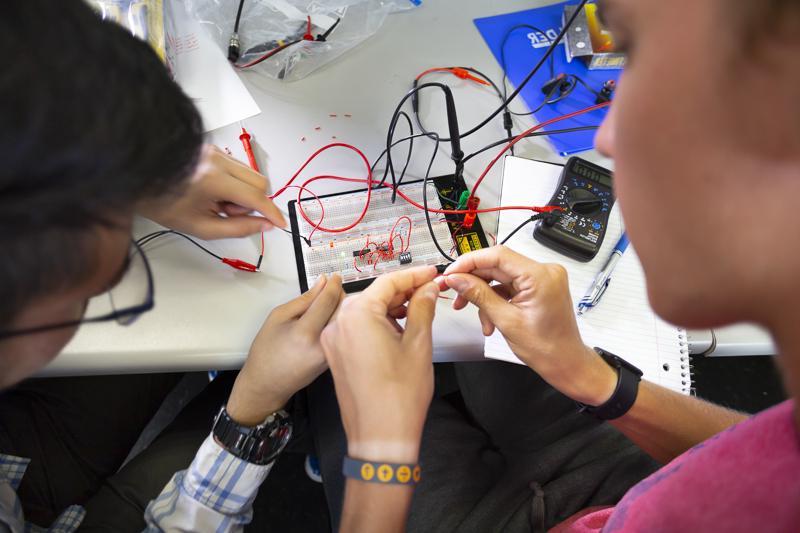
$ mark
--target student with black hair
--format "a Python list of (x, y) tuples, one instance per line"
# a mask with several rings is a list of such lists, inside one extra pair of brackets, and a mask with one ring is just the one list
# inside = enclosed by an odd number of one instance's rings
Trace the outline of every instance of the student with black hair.
[[(24, 531), (32, 522), (61, 531), (73, 531), (85, 518), (83, 506), (120, 465), (141, 431), (179, 376), (162, 375), (72, 378), (23, 381), (53, 359), (83, 323), (116, 319), (127, 324), (149, 308), (154, 291), (146, 276), (138, 277), (142, 289), (126, 301), (113, 300), (112, 311), (100, 317), (87, 313), (87, 302), (149, 268), (145, 254), (131, 239), (132, 218), (138, 213), (175, 229), (208, 239), (243, 236), (286, 224), (281, 214), (266, 196), (266, 179), (211, 146), (203, 146), (201, 119), (189, 99), (170, 78), (153, 50), (114, 24), (101, 21), (83, 0), (11, 0), (0, 4), (0, 46), (6, 59), (0, 72), (0, 350), (0, 388), (9, 389), (0, 396), (0, 531)], [(317, 376), (325, 366), (317, 338), (343, 295), (339, 278), (324, 279), (304, 295), (278, 308), (266, 322), (227, 401), (228, 430), (254, 427), (285, 405), (290, 396)], [(166, 529), (168, 519), (190, 530), (214, 528), (227, 519), (221, 509), (201, 503), (208, 492), (189, 493), (170, 489), (170, 513), (157, 509), (149, 515), (150, 527)], [(211, 437), (203, 445), (185, 478), (192, 480), (203, 472), (206, 486), (219, 491), (230, 487), (231, 474), (219, 479), (203, 468), (218, 461), (234, 469), (243, 467), (263, 480), (270, 466), (250, 464), (229, 454)], [(226, 510), (249, 510), (250, 501), (228, 500)], [(172, 472), (143, 472), (166, 482)]]

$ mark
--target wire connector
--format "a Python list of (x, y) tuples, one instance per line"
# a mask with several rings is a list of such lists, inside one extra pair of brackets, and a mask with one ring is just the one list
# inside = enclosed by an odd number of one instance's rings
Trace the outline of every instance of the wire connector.
[(238, 33), (233, 33), (229, 41), (228, 54), (228, 58), (229, 62), (234, 63), (239, 59), (240, 55), (240, 43)]
[(257, 266), (247, 262), (239, 259), (223, 258), (222, 262), (230, 266), (235, 269), (243, 271), (252, 272), (257, 272)]
[(616, 87), (616, 82), (613, 80), (607, 80), (603, 85), (600, 91), (597, 95), (595, 103), (598, 104), (609, 102), (613, 98), (613, 93)]
[(462, 228), (467, 229), (471, 229), (473, 226), (477, 217), (477, 213), (476, 211), (478, 207), (480, 202), (480, 198), (473, 196), (467, 200), (467, 206), (468, 212), (464, 216)]

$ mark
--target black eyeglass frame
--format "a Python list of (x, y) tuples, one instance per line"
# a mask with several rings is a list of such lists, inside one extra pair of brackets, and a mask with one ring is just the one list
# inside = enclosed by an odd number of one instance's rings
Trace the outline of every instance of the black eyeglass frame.
[(154, 308), (154, 285), (152, 272), (149, 262), (140, 245), (134, 239), (131, 242), (141, 256), (145, 266), (148, 287), (145, 301), (141, 304), (118, 310), (96, 317), (78, 319), (59, 323), (16, 330), (0, 331), (0, 340), (23, 335), (34, 334), (59, 329), (73, 327), (89, 323), (96, 323), (112, 321), (119, 321), (120, 318), (134, 316), (134, 319), (126, 322), (120, 322), (120, 325), (128, 326), (134, 323), (138, 317), (144, 313)]

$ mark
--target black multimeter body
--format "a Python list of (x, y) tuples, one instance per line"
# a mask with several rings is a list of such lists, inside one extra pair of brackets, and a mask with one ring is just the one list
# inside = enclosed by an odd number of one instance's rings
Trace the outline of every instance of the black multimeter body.
[(565, 165), (557, 188), (548, 205), (563, 207), (563, 211), (557, 211), (537, 223), (533, 233), (534, 240), (564, 255), (582, 262), (588, 262), (596, 256), (602, 244), (606, 231), (611, 210), (615, 199), (612, 187), (612, 173), (604, 168), (578, 157), (571, 157)]

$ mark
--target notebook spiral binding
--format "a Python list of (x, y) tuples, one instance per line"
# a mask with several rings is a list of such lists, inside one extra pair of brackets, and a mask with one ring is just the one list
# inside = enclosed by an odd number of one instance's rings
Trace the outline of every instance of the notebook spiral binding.
[(692, 384), (692, 370), (693, 366), (689, 355), (689, 345), (686, 330), (677, 327), (678, 342), (680, 349), (680, 366), (681, 388), (682, 392), (691, 394), (695, 394), (695, 390)]

